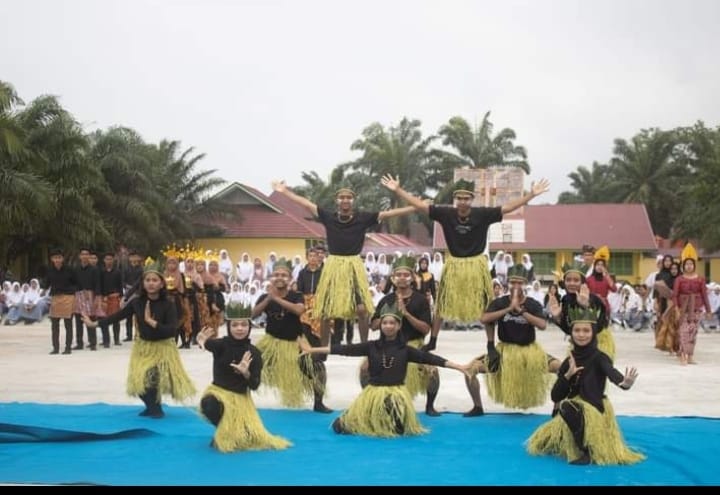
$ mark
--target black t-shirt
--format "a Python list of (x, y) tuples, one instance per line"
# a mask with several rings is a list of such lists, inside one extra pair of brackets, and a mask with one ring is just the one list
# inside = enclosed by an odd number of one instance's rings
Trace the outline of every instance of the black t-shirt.
[(441, 206), (429, 205), (429, 217), (441, 224), (449, 252), (455, 257), (472, 257), (480, 254), (485, 250), (487, 239), (487, 232), (490, 225), (502, 221), (502, 212), (501, 207), (472, 207), (467, 221), (462, 224), (459, 220), (456, 207), (450, 206)]
[[(533, 343), (536, 339), (535, 327), (527, 321), (524, 316), (507, 313), (501, 319), (497, 321), (498, 333), (498, 337), (500, 341), (524, 346)], [(527, 312), (536, 317), (544, 318), (543, 309), (541, 304), (532, 298), (526, 297), (523, 304)], [(509, 295), (505, 295), (497, 298), (491, 302), (486, 311), (488, 313), (501, 310), (510, 306), (511, 299)]]
[(336, 212), (324, 209), (318, 207), (318, 217), (321, 223), (325, 226), (326, 230), (328, 249), (329, 254), (346, 256), (351, 255), (359, 255), (362, 250), (367, 230), (379, 222), (379, 212), (364, 212), (360, 211), (354, 212), (352, 218), (346, 224), (340, 221)]
[[(267, 316), (266, 327), (266, 333), (279, 339), (295, 341), (303, 332), (303, 328), (299, 316), (286, 310), (276, 302), (272, 301), (265, 307), (265, 312)], [(291, 291), (283, 298), (287, 301), (294, 304), (304, 303), (304, 296), (299, 292)], [(257, 304), (261, 303), (269, 295), (264, 294), (258, 298)]]
[[(429, 325), (431, 324), (431, 313), (429, 304), (426, 297), (417, 291), (413, 291), (408, 301), (406, 301), (406, 310), (414, 316)], [(413, 327), (409, 321), (403, 316), (401, 324), (401, 331), (406, 341), (418, 339), (423, 339), (424, 335)], [(388, 305), (394, 307), (396, 302), (397, 294), (394, 292), (383, 297), (378, 303), (375, 311), (370, 320), (374, 320), (381, 317), (383, 306)]]

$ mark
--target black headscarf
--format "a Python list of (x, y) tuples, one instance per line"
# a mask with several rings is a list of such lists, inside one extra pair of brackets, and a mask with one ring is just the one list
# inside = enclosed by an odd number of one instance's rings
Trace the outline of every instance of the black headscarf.
[(598, 331), (596, 323), (592, 323), (592, 339), (586, 346), (579, 346), (572, 338), (572, 333), (571, 335), (571, 339), (573, 346), (571, 353), (575, 361), (577, 367), (584, 367), (591, 363), (594, 358), (599, 352), (598, 348), (597, 335)]

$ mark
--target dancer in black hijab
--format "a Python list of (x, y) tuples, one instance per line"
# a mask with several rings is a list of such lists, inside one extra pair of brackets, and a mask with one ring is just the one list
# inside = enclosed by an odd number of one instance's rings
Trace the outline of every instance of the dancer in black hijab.
[(626, 368), (624, 374), (614, 367), (611, 359), (597, 347), (597, 313), (591, 309), (575, 308), (570, 313), (572, 351), (560, 366), (557, 380), (551, 392), (552, 399), (558, 406), (559, 414), (536, 430), (528, 441), (528, 450), (531, 455), (554, 454), (566, 458), (571, 464), (584, 465), (592, 463), (600, 465), (633, 464), (643, 460), (645, 456), (628, 448), (619, 429), (612, 406), (605, 394), (605, 386), (608, 379), (624, 390), (630, 390), (638, 375), (635, 367)]
[(204, 328), (197, 338), (199, 344), (205, 349), (213, 353), (213, 382), (205, 391), (200, 404), (201, 413), (217, 428), (211, 446), (224, 453), (242, 450), (253, 450), (284, 449), (292, 444), (281, 437), (270, 434), (265, 428), (253, 402), (250, 391), (259, 388), (263, 363), (260, 351), (251, 344), (249, 337), (252, 324), (250, 318), (252, 308), (230, 303), (225, 309), (228, 333), (226, 337), (218, 339), (211, 339), (215, 329), (208, 327)]

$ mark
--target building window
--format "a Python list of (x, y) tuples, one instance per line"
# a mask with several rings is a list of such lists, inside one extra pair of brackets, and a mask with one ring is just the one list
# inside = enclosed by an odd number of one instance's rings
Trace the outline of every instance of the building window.
[(510, 224), (506, 223), (502, 223), (501, 226), (502, 237), (502, 241), (504, 244), (508, 244), (513, 242), (513, 238), (512, 233), (513, 226)]
[(609, 267), (609, 271), (617, 276), (617, 277), (630, 276), (634, 275), (633, 262), (633, 253), (611, 253)]
[(556, 252), (533, 252), (529, 253), (533, 264), (533, 269), (535, 277), (540, 280), (550, 280), (553, 278), (552, 271), (556, 269)]

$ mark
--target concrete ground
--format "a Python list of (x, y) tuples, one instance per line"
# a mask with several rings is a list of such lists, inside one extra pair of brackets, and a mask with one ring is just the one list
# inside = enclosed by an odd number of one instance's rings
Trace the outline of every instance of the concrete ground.
[[(0, 326), (0, 401), (69, 404), (98, 403), (141, 405), (140, 399), (125, 395), (125, 382), (130, 346), (128, 342), (107, 349), (75, 351), (70, 355), (47, 355), (51, 348), (49, 319), (32, 325)], [(700, 364), (681, 366), (676, 359), (654, 349), (652, 333), (617, 330), (614, 334), (617, 346), (616, 366), (623, 372), (625, 366), (637, 366), (639, 378), (632, 390), (625, 392), (609, 383), (608, 392), (618, 415), (720, 417), (720, 333), (699, 333), (695, 358)], [(328, 394), (325, 404), (336, 410), (345, 409), (361, 390), (356, 376), (361, 359), (330, 355), (328, 362)], [(441, 333), (436, 353), (455, 362), (466, 362), (475, 356), (485, 352), (485, 332), (476, 330), (462, 331), (445, 330)], [(441, 388), (435, 405), (440, 412), (464, 412), (472, 406), (461, 373), (441, 368)], [(212, 364), (211, 354), (196, 348), (180, 351), (187, 370), (200, 392), (211, 382)], [(563, 356), (567, 345), (560, 330), (551, 326), (544, 332), (538, 332), (538, 340), (548, 352), (559, 357)], [(258, 408), (280, 408), (279, 400), (270, 392), (261, 388), (254, 396)], [(493, 403), (488, 397), (483, 383), (482, 388), (483, 403), (486, 412), (516, 412)], [(546, 414), (550, 411), (549, 396), (547, 404), (527, 412)], [(264, 330), (255, 328), (252, 334), (253, 341), (258, 341)], [(424, 396), (415, 400), (418, 411), (424, 410)], [(187, 405), (194, 406), (199, 402), (199, 395)]]

